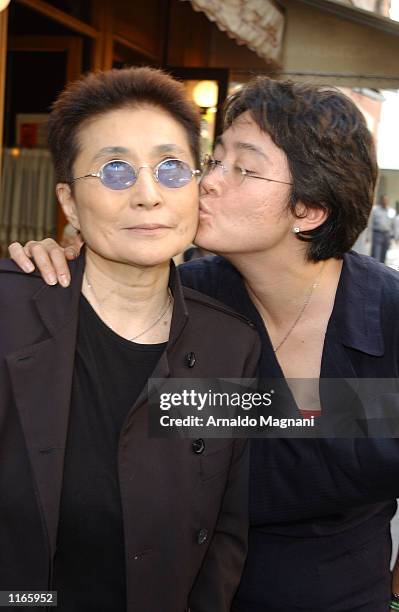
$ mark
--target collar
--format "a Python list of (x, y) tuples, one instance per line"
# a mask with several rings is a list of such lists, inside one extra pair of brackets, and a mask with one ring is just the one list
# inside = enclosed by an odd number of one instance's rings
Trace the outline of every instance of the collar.
[(344, 255), (343, 265), (335, 299), (331, 322), (340, 340), (344, 346), (352, 348), (374, 356), (380, 356), (384, 354), (384, 342), (381, 323), (381, 304), (383, 280), (384, 276), (383, 271), (370, 257), (360, 255), (353, 250)]
[[(373, 356), (380, 356), (384, 354), (384, 340), (383, 336), (381, 307), (382, 301), (382, 290), (386, 275), (393, 272), (381, 265), (368, 256), (360, 255), (352, 250), (344, 255), (342, 269), (337, 289), (334, 305), (327, 332), (330, 337), (336, 339), (344, 346), (352, 348)], [(265, 326), (258, 312), (248, 296), (243, 279), (237, 270), (227, 260), (221, 260), (227, 271), (235, 274), (237, 282), (228, 305), (240, 312), (244, 313), (254, 321), (263, 342), (264, 347), (270, 344)], [(263, 351), (266, 371), (269, 367), (270, 355)]]

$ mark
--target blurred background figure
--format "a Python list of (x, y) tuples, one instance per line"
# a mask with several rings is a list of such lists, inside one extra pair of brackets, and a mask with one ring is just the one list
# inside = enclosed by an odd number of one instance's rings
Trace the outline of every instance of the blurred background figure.
[(393, 228), (393, 237), (395, 241), (396, 246), (398, 246), (399, 240), (399, 201), (396, 201), (395, 205), (395, 209), (396, 213), (394, 218), (392, 222)]
[(379, 203), (372, 209), (370, 224), (371, 224), (372, 234), (371, 256), (380, 262), (385, 263), (387, 252), (389, 248), (393, 231), (393, 223), (388, 212), (388, 198), (384, 193), (380, 199)]

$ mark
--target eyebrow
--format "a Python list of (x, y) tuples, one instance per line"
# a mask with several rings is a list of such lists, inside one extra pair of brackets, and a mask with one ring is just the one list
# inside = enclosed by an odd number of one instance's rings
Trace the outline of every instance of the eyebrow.
[[(113, 156), (126, 155), (130, 154), (131, 152), (128, 148), (124, 147), (116, 146), (112, 146), (108, 147), (104, 147), (93, 157), (92, 161), (111, 155)], [(153, 148), (154, 154), (165, 154), (169, 153), (178, 154), (183, 154), (187, 155), (187, 151), (177, 145), (170, 143), (159, 145)]]
[(109, 147), (105, 147), (100, 150), (93, 158), (92, 161), (94, 161), (101, 158), (109, 155), (116, 156), (121, 155), (125, 155), (129, 153), (129, 149), (128, 149), (124, 147), (116, 146), (113, 146)]
[(260, 156), (267, 160), (268, 160), (268, 156), (266, 154), (262, 149), (251, 143), (245, 142), (238, 142), (234, 143), (234, 148), (241, 150), (246, 150), (255, 153)]
[(179, 154), (183, 154), (187, 155), (187, 151), (181, 147), (177, 145), (172, 143), (167, 143), (169, 144), (165, 144), (159, 145), (157, 146), (153, 149), (155, 153), (160, 154), (166, 154), (171, 152), (174, 153)]
[[(240, 150), (246, 150), (255, 153), (260, 156), (267, 160), (268, 160), (267, 154), (259, 147), (251, 143), (238, 141), (233, 144), (233, 148)], [(215, 141), (214, 147), (219, 146), (225, 147), (224, 141), (222, 136), (218, 136)]]

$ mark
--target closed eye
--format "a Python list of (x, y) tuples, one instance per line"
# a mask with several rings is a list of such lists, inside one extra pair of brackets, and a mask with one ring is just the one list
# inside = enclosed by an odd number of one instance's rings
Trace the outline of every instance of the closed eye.
[(236, 169), (242, 171), (244, 171), (245, 174), (253, 176), (258, 176), (259, 174), (258, 172), (250, 170), (241, 166), (237, 166)]

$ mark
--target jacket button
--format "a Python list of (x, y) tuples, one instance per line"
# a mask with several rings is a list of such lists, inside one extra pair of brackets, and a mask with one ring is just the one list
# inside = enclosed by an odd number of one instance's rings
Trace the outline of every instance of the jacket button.
[(185, 358), (187, 366), (190, 368), (194, 367), (194, 366), (196, 362), (196, 357), (194, 352), (190, 352), (186, 354)]
[(205, 443), (203, 439), (197, 439), (193, 441), (192, 445), (192, 449), (195, 454), (202, 454), (205, 449)]
[(204, 544), (207, 540), (208, 536), (208, 530), (204, 528), (203, 528), (199, 530), (197, 534), (197, 543), (200, 545)]

